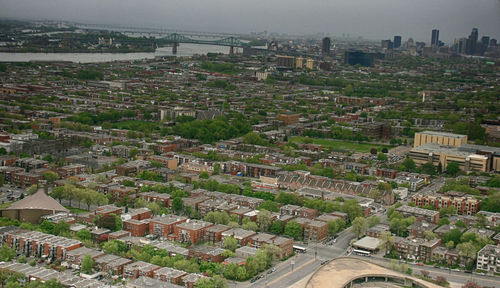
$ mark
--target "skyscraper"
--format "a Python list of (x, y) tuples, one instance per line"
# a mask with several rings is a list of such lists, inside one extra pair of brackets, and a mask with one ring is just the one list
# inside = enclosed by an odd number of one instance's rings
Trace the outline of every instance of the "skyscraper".
[(329, 37), (324, 37), (322, 41), (322, 54), (326, 55), (330, 54), (331, 40)]
[(393, 43), (393, 48), (396, 48), (394, 49), (401, 47), (402, 37), (400, 36), (394, 36)]
[(466, 54), (471, 55), (473, 55), (477, 53), (478, 51), (477, 47), (478, 35), (478, 30), (477, 28), (473, 28), (471, 34), (469, 35), (467, 48)]
[(478, 40), (478, 28), (473, 28), (471, 34), (471, 38), (475, 41), (477, 42)]
[(437, 46), (435, 47), (439, 46), (439, 30), (437, 29), (433, 29), (432, 31), (431, 42), (431, 46)]
[(483, 36), (481, 39), (481, 40), (483, 47), (488, 47), (490, 43), (490, 37), (488, 36)]

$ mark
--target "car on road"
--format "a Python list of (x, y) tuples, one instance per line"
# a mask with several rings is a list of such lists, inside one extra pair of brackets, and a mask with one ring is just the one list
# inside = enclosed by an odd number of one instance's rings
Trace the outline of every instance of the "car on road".
[(258, 279), (259, 281), (259, 277), (256, 277), (252, 279), (251, 278), (250, 282), (253, 283), (257, 281)]
[(418, 266), (423, 266), (425, 265), (421, 262), (417, 263)]
[(323, 260), (321, 263), (321, 265), (323, 265), (329, 262), (329, 260)]
[(275, 269), (274, 267), (270, 269), (267, 273), (268, 274), (270, 274), (276, 271), (276, 267)]

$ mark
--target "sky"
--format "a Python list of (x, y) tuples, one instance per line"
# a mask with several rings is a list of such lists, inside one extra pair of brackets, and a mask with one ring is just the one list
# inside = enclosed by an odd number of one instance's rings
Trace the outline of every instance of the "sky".
[(193, 31), (239, 33), (260, 32), (264, 31), (293, 34), (307, 34), (324, 33), (333, 36), (340, 36), (344, 33), (354, 37), (360, 36), (372, 40), (389, 39), (396, 35), (402, 35), (403, 41), (411, 37), (417, 41), (430, 42), (432, 28), (440, 29), (440, 39), (449, 44), (456, 38), (468, 36), (473, 27), (478, 27), (480, 36), (487, 35), (500, 40), (500, 0), (55, 0), (0, 0), (0, 17), (39, 20), (47, 19), (71, 21), (85, 23), (164, 28)]

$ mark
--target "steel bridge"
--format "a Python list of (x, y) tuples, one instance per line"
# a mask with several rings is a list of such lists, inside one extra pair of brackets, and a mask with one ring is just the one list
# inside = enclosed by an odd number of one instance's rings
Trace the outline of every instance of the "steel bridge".
[(181, 34), (176, 33), (172, 33), (162, 38), (157, 39), (157, 43), (161, 45), (162, 44), (172, 44), (172, 52), (175, 54), (180, 43), (186, 43), (201, 44), (212, 45), (225, 46), (230, 47), (230, 53), (228, 54), (233, 54), (234, 50), (234, 47), (241, 47), (239, 48), (245, 47), (245, 44), (238, 39), (232, 36), (220, 39), (212, 40), (196, 39), (190, 38)]

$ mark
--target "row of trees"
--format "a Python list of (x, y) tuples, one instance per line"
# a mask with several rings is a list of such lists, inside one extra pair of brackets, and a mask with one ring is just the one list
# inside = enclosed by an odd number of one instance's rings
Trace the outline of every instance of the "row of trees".
[(51, 196), (56, 199), (60, 202), (64, 199), (68, 201), (70, 206), (73, 200), (78, 201), (80, 207), (81, 202), (87, 205), (87, 210), (90, 210), (90, 205), (104, 205), (108, 203), (108, 198), (104, 194), (100, 193), (95, 190), (88, 187), (84, 188), (77, 187), (73, 183), (69, 182), (62, 186), (54, 187), (51, 192)]

